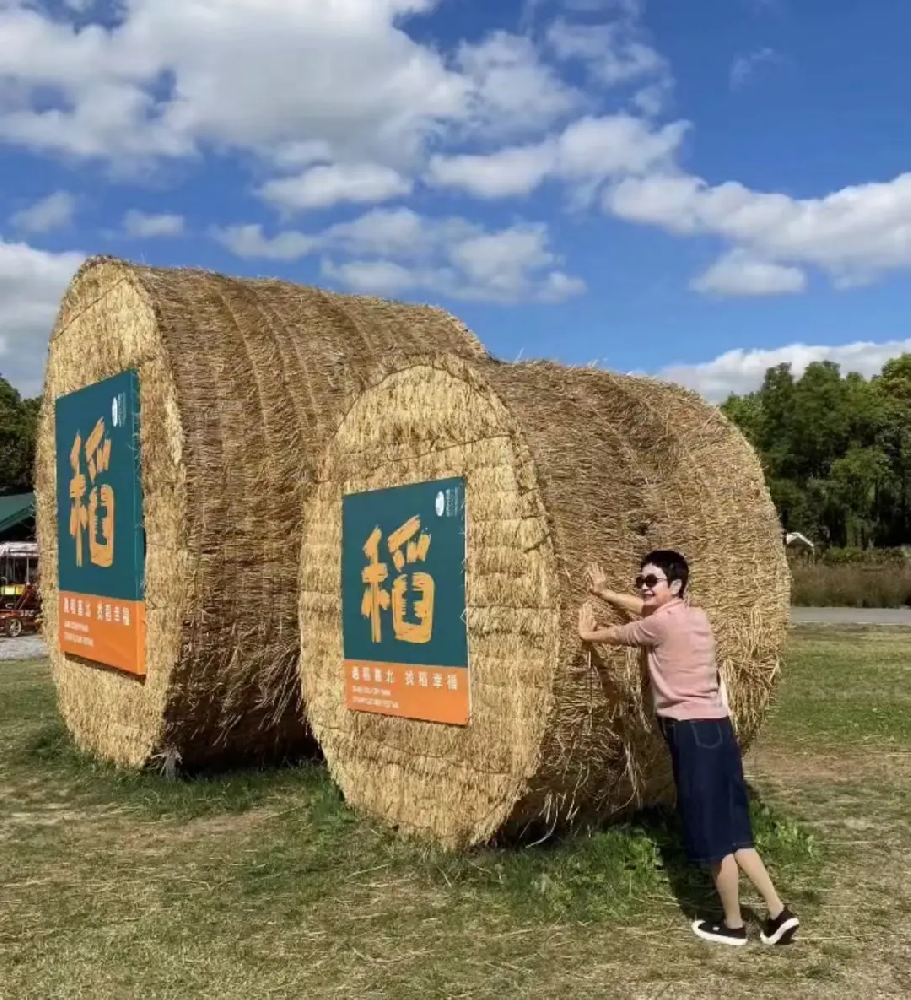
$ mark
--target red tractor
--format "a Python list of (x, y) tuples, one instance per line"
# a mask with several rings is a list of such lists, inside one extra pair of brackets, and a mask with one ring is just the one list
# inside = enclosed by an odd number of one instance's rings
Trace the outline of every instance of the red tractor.
[(0, 610), (0, 636), (15, 638), (27, 633), (36, 633), (40, 630), (42, 619), (42, 609), (40, 596), (34, 584), (27, 584), (12, 608)]

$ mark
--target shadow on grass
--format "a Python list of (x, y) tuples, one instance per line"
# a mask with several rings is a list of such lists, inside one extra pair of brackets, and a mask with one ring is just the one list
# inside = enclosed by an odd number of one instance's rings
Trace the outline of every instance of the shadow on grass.
[[(723, 913), (709, 868), (693, 865), (685, 854), (681, 829), (677, 817), (666, 813), (659, 817), (652, 817), (646, 826), (656, 845), (669, 887), (683, 915), (690, 921), (702, 918), (721, 919)], [(801, 825), (779, 814), (765, 803), (755, 786), (748, 785), (752, 821), (757, 850), (763, 858), (775, 883), (780, 873), (787, 883), (789, 877), (807, 869), (815, 870), (818, 860), (818, 851), (814, 839)], [(757, 923), (766, 918), (751, 906), (742, 905), (745, 920)], [(745, 876), (741, 876), (741, 891), (748, 884)], [(812, 901), (812, 895), (802, 894), (802, 901)], [(787, 885), (778, 887), (787, 892)]]
[[(576, 919), (582, 921), (633, 920), (668, 904), (672, 898), (688, 920), (721, 914), (710, 875), (689, 862), (683, 850), (678, 818), (672, 809), (660, 808), (646, 811), (625, 822), (558, 835), (533, 847), (505, 844), (453, 858), (438, 857), (433, 861), (446, 885), (466, 883), (487, 893), (495, 893), (506, 907), (519, 909), (524, 919)], [(800, 825), (767, 806), (754, 789), (750, 789), (752, 816), (757, 847), (777, 882), (786, 893), (791, 882), (816, 869), (818, 852), (814, 838)], [(757, 916), (745, 907), (748, 918)]]
[[(603, 923), (635, 922), (676, 903), (689, 920), (717, 913), (716, 895), (707, 874), (690, 865), (683, 851), (677, 817), (671, 809), (654, 809), (620, 823), (562, 833), (532, 847), (508, 842), (455, 855), (407, 840), (351, 812), (322, 763), (314, 761), (283, 768), (251, 769), (170, 779), (159, 773), (126, 772), (97, 761), (75, 748), (62, 724), (51, 724), (34, 731), (6, 761), (7, 776), (51, 780), (74, 801), (120, 805), (142, 817), (178, 820), (233, 815), (264, 807), (275, 813), (261, 850), (249, 852), (236, 872), (250, 894), (286, 881), (299, 885), (303, 872), (330, 871), (340, 885), (373, 867), (404, 874), (444, 889), (450, 906), (485, 906), (528, 924), (568, 920)], [(751, 788), (751, 808), (757, 845), (783, 889), (817, 860), (814, 839), (797, 823), (769, 808)]]

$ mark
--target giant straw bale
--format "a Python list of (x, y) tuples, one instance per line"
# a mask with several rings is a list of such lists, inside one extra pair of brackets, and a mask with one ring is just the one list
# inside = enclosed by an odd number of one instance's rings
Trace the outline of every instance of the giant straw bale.
[[(719, 658), (740, 740), (745, 747), (754, 738), (772, 698), (788, 624), (789, 577), (777, 519), (755, 452), (718, 410), (678, 386), (591, 369), (572, 369), (541, 361), (516, 365), (429, 355), (385, 364), (349, 407), (322, 460), (318, 484), (305, 505), (301, 582), (301, 681), (309, 719), (343, 794), (352, 805), (405, 831), (455, 849), (486, 841), (496, 834), (532, 836), (583, 819), (605, 820), (643, 805), (667, 799), (672, 789), (638, 653), (615, 649), (588, 650), (577, 638), (577, 612), (585, 598), (584, 569), (591, 560), (600, 560), (614, 589), (629, 590), (643, 554), (655, 547), (680, 547), (692, 565), (691, 598), (706, 609), (718, 634)], [(466, 477), (466, 615), (471, 696), (470, 725), (446, 725), (345, 709), (340, 603), (341, 496), (454, 476)], [(602, 621), (621, 620), (602, 608)]]
[[(46, 630), (62, 716), (81, 747), (122, 765), (141, 766), (161, 756), (194, 767), (299, 752), (306, 739), (296, 668), (299, 633), (297, 611), (302, 504), (327, 435), (336, 426), (339, 404), (389, 350), (440, 349), (476, 358), (486, 356), (478, 340), (442, 310), (335, 294), (273, 280), (243, 280), (197, 270), (148, 268), (109, 258), (94, 258), (81, 267), (65, 295), (50, 342), (37, 457), (38, 528)], [(54, 425), (54, 399), (133, 367), (139, 371), (140, 437), (146, 540), (145, 578), (147, 675), (144, 681), (61, 654), (57, 635), (58, 559)]]

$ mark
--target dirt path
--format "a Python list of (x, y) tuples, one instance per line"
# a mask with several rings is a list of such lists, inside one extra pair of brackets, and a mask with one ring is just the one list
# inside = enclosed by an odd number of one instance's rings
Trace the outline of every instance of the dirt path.
[(47, 654), (43, 640), (38, 635), (30, 635), (12, 639), (4, 636), (0, 638), (0, 661), (17, 661), (37, 659), (43, 659)]

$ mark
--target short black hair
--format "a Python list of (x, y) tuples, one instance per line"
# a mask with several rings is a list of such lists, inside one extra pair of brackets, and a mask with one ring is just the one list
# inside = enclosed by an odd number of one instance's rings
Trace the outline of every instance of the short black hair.
[(675, 581), (680, 581), (679, 597), (684, 595), (689, 579), (689, 567), (684, 555), (674, 550), (662, 549), (664, 550), (653, 550), (642, 559), (641, 567), (651, 564), (662, 570), (667, 578), (669, 584)]

